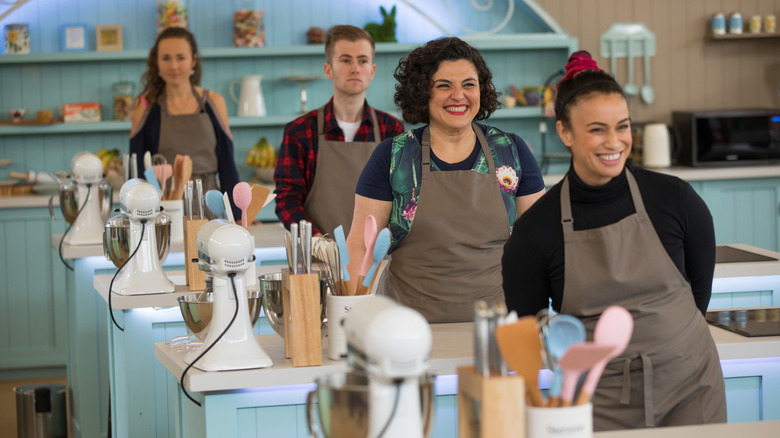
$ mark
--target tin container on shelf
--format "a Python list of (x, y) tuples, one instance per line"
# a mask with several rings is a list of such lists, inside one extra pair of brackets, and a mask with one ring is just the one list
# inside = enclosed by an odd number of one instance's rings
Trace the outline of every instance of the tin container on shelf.
[(112, 84), (113, 98), (113, 120), (117, 120), (122, 121), (131, 119), (132, 106), (134, 90), (134, 83), (127, 81), (120, 81)]
[(242, 9), (234, 12), (233, 35), (233, 47), (265, 47), (265, 36), (263, 22), (264, 15), (263, 10)]
[(28, 24), (24, 23), (14, 23), (5, 25), (4, 29), (5, 33), (5, 54), (25, 54), (30, 53), (30, 40)]
[(186, 29), (188, 26), (188, 14), (186, 4), (181, 0), (157, 0), (157, 29), (158, 33), (169, 27), (181, 27)]
[(771, 14), (764, 16), (763, 21), (764, 32), (769, 33), (775, 33), (776, 29), (776, 19), (775, 15)]

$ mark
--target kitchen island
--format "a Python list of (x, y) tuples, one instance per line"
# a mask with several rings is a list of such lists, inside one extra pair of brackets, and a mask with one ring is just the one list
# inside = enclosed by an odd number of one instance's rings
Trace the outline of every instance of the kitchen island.
[[(168, 416), (154, 414), (158, 408), (154, 402), (152, 339), (147, 333), (154, 325), (167, 324), (170, 337), (187, 334), (179, 311), (152, 310), (156, 307), (162, 309), (178, 306), (175, 294), (156, 295), (156, 300), (149, 300), (153, 295), (143, 295), (129, 301), (115, 298), (112, 303), (119, 306), (114, 314), (121, 324), (129, 324), (130, 328), (124, 333), (115, 328), (110, 318), (106, 299), (95, 293), (94, 278), (102, 276), (110, 280), (117, 268), (104, 258), (102, 245), (62, 245), (63, 256), (75, 269), (66, 273), (67, 342), (67, 372), (71, 427), (74, 437), (114, 436), (118, 438), (128, 436), (169, 436)], [(285, 259), (282, 247), (284, 227), (277, 223), (252, 226), (249, 231), (255, 238), (255, 253), (259, 264), (268, 263), (273, 264)], [(184, 265), (182, 242), (174, 242), (162, 268), (168, 272), (182, 269)], [(124, 393), (117, 394), (117, 382), (139, 393), (140, 400), (153, 400), (142, 405), (127, 400)], [(122, 356), (121, 374), (117, 375), (112, 365), (115, 350), (131, 348), (129, 356)], [(50, 243), (56, 250), (62, 235), (53, 234)], [(129, 344), (117, 343), (116, 338), (120, 334)], [(113, 420), (109, 431), (109, 416)]]
[[(191, 368), (184, 380), (185, 389), (203, 406), (197, 406), (183, 395), (181, 386), (177, 383), (175, 393), (170, 393), (173, 408), (177, 410), (177, 437), (258, 436), (308, 436), (304, 418), (306, 394), (314, 388), (313, 382), (318, 377), (347, 369), (344, 363), (323, 358), (323, 366), (294, 368), (290, 359), (285, 359), (283, 339), (276, 335), (261, 335), (258, 340), (275, 363), (272, 368), (237, 371), (205, 372)], [(780, 337), (746, 338), (716, 327), (709, 327), (717, 346), (726, 379), (752, 378), (759, 372), (762, 387), (750, 397), (759, 396), (762, 410), (759, 414), (763, 420), (780, 420)], [(472, 323), (432, 324), (433, 348), (431, 356), (431, 371), (438, 376), (435, 387), (436, 409), (433, 437), (457, 437), (457, 416), (455, 398), (457, 391), (456, 369), (460, 366), (473, 364)], [(156, 359), (169, 371), (171, 379), (178, 380), (187, 364), (183, 361), (184, 353), (163, 342), (154, 345)], [(727, 399), (731, 410), (745, 398), (740, 389), (737, 394), (727, 388)]]

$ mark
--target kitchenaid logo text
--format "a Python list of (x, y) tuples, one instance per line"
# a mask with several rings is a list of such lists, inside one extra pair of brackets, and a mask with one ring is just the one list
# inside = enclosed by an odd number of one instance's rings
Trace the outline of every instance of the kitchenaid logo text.
[(564, 436), (581, 433), (584, 429), (584, 425), (559, 426), (547, 425), (548, 434), (551, 436)]

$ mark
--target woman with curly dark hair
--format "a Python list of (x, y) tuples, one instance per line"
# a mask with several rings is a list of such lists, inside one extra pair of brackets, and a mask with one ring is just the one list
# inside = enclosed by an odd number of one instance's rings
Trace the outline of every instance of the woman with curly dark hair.
[(537, 163), (526, 143), (516, 135), (474, 122), (487, 119), (499, 106), (498, 95), (492, 82), (492, 75), (480, 53), (464, 41), (453, 37), (434, 40), (414, 50), (398, 64), (394, 75), (397, 81), (394, 99), (406, 123), (426, 125), (384, 141), (377, 147), (358, 181), (352, 226), (348, 240), (351, 278), (356, 278), (366, 250), (362, 225), (371, 214), (380, 228), (390, 227), (392, 260), (387, 273), (379, 277), (378, 293), (388, 295), (419, 311), (431, 322), (468, 321), (472, 319), (474, 301), (503, 302), (500, 262), (504, 244), (517, 217), (544, 194), (544, 183)]
[[(188, 30), (180, 27), (172, 27), (164, 30), (159, 34), (148, 56), (146, 72), (142, 75), (141, 82), (143, 89), (133, 110), (130, 143), (130, 152), (138, 155), (138, 167), (143, 175), (143, 156), (145, 152), (163, 155), (171, 165), (177, 155), (189, 155), (192, 159), (192, 179), (202, 179), (205, 190), (218, 189), (215, 175), (219, 175), (220, 189), (227, 192), (232, 199), (233, 186), (238, 182), (238, 175), (234, 159), (232, 137), (227, 123), (228, 119), (225, 101), (221, 94), (200, 88), (201, 72), (201, 63), (195, 38)], [(239, 219), (241, 212), (234, 207), (234, 214)]]

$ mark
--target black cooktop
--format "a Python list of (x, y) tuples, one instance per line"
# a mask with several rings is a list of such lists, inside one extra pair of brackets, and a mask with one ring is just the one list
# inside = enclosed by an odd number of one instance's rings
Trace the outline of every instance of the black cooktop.
[(777, 261), (777, 259), (759, 254), (723, 245), (716, 246), (716, 263), (727, 263), (750, 262), (754, 262)]
[(707, 322), (711, 324), (747, 337), (772, 336), (780, 336), (780, 307), (766, 307), (764, 308), (732, 310), (708, 311), (706, 317)]

